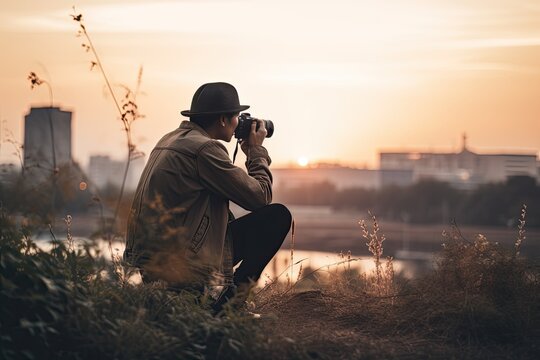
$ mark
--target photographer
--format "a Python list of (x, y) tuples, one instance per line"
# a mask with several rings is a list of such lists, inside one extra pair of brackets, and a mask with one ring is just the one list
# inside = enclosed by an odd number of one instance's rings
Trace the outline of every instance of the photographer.
[[(239, 113), (250, 107), (240, 104), (236, 89), (230, 84), (217, 82), (202, 85), (194, 94), (190, 110), (182, 111), (182, 115), (189, 117), (191, 121), (183, 121), (179, 128), (165, 135), (153, 149), (137, 187), (128, 222), (126, 249), (124, 255), (125, 261), (139, 268), (144, 282), (163, 280), (170, 289), (192, 289), (203, 291), (212, 282), (224, 286), (213, 307), (216, 312), (237, 293), (246, 295), (251, 284), (259, 279), (262, 271), (280, 247), (290, 228), (292, 215), (282, 204), (270, 204), (272, 197), (272, 177), (269, 167), (271, 161), (267, 151), (262, 145), (267, 133), (264, 120), (251, 121), (248, 138), (241, 141), (241, 149), (246, 155), (246, 172), (232, 163), (224, 145), (216, 140), (231, 141), (239, 122)], [(252, 212), (235, 220), (229, 209), (229, 200)], [(232, 268), (241, 262), (234, 273)]]

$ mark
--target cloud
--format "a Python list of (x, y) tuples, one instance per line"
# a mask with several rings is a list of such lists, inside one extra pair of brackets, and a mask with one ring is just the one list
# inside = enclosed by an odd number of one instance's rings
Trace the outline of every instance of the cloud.
[[(223, 20), (230, 16), (234, 10), (238, 8), (241, 1), (207, 1), (151, 2), (147, 1), (134, 3), (111, 2), (107, 4), (92, 5), (76, 8), (76, 13), (83, 13), (85, 22), (93, 32), (133, 33), (134, 32), (156, 33), (163, 32), (190, 32), (201, 28), (201, 24), (206, 23), (208, 31), (218, 30), (222, 25)], [(72, 31), (74, 27), (70, 15), (74, 11), (69, 8), (64, 9), (53, 9), (48, 11), (22, 12), (3, 13), (4, 28), (21, 31), (34, 31), (38, 30), (53, 31)]]
[(534, 36), (530, 37), (510, 38), (493, 37), (495, 38), (486, 38), (472, 39), (453, 41), (447, 43), (445, 47), (452, 48), (470, 49), (485, 48), (508, 47), (517, 47), (540, 46), (540, 36)]

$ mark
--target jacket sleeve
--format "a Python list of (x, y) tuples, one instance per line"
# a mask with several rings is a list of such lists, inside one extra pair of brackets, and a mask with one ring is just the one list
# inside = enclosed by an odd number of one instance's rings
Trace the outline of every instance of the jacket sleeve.
[(269, 167), (271, 161), (266, 150), (263, 146), (253, 146), (249, 149), (246, 163), (247, 173), (242, 169), (234, 165), (229, 157), (225, 146), (216, 141), (212, 140), (203, 145), (199, 151), (197, 158), (197, 165), (200, 178), (203, 183), (209, 190), (222, 196), (232, 201), (247, 210), (252, 211), (270, 203), (272, 199), (272, 176)]

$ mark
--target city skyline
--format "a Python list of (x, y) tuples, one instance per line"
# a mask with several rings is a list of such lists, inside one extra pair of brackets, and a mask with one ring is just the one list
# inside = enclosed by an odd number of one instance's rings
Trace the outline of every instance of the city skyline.
[[(69, 164), (73, 161), (81, 163), (71, 156), (72, 137), (71, 132), (71, 122), (72, 112), (58, 107), (33, 107), (25, 117), (25, 139), (21, 147), (21, 159), (24, 163), (25, 168), (39, 167), (43, 170), (49, 171), (54, 168), (54, 162), (58, 166)], [(537, 151), (503, 152), (480, 152), (470, 147), (467, 134), (463, 133), (460, 149), (444, 152), (431, 149), (406, 148), (396, 149), (380, 149), (376, 152), (379, 159), (378, 166), (370, 170), (395, 170), (412, 169), (411, 165), (419, 160), (430, 162), (429, 158), (446, 159), (441, 163), (437, 159), (435, 167), (442, 165), (444, 169), (450, 165), (457, 176), (457, 170), (465, 170), (466, 166), (459, 165), (462, 161), (457, 157), (498, 158), (504, 162), (504, 158), (527, 159), (526, 169), (521, 169), (515, 175), (529, 175), (540, 180), (540, 161), (537, 157)], [(115, 183), (120, 182), (121, 178), (116, 179), (115, 175), (125, 167), (125, 159), (115, 159), (105, 152), (90, 154), (86, 167), (89, 173), (98, 173), (96, 182), (102, 185), (111, 182)], [(367, 167), (350, 166), (336, 162), (310, 162), (305, 159), (299, 159), (298, 161), (279, 166), (278, 169), (344, 169), (367, 170)], [(131, 162), (136, 161), (140, 169), (130, 175), (136, 175), (131, 181), (136, 181), (138, 177), (137, 173), (142, 171), (146, 156), (142, 155), (133, 158)], [(498, 181), (503, 180), (507, 175), (498, 168), (496, 177)], [(472, 163), (470, 159), (464, 162), (474, 167), (475, 159)], [(52, 151), (51, 142), (54, 138), (55, 150)], [(437, 169), (431, 169), (428, 173), (435, 174)], [(55, 136), (51, 136), (50, 131), (54, 129)], [(516, 167), (513, 163), (509, 167)]]
[[(277, 127), (273, 138), (265, 140), (276, 167), (293, 163), (334, 162), (352, 166), (374, 168), (378, 165), (377, 152), (386, 149), (431, 149), (435, 151), (452, 151), (459, 148), (461, 134), (466, 131), (474, 148), (487, 152), (537, 152), (540, 147), (540, 108), (536, 104), (540, 86), (540, 6), (532, 1), (494, 1), (487, 5), (481, 1), (407, 1), (377, 5), (362, 1), (266, 2), (225, 1), (182, 2), (112, 1), (77, 1), (76, 11), (81, 12), (108, 74), (114, 84), (135, 85), (139, 66), (143, 65), (142, 92), (137, 103), (146, 118), (138, 120), (133, 129), (134, 141), (147, 155), (162, 135), (176, 127), (183, 118), (178, 112), (188, 108), (194, 91), (202, 82), (227, 81), (237, 86), (241, 102), (251, 105), (251, 115), (272, 119)], [(75, 37), (77, 26), (70, 17), (72, 2), (55, 0), (45, 3), (30, 1), (6, 1), (0, 16), (0, 44), (5, 51), (1, 69), (0, 120), (4, 121), (2, 137), (8, 128), (22, 142), (22, 120), (31, 107), (50, 104), (47, 90), (40, 88), (30, 90), (27, 74), (33, 70), (50, 83), (54, 94), (54, 105), (73, 111), (73, 156), (85, 166), (91, 154), (109, 154), (115, 159), (125, 158), (126, 146), (123, 132), (110, 97), (103, 96), (103, 81), (97, 70), (89, 71), (92, 57), (81, 48), (82, 39)], [(3, 144), (0, 161), (17, 162), (8, 144)], [(235, 144), (228, 145), (231, 155)]]
[[(481, 149), (474, 146), (470, 147), (467, 134), (463, 133), (461, 136), (461, 144), (447, 148), (438, 148), (434, 147), (424, 148), (417, 146), (378, 148), (375, 154), (378, 160), (375, 165), (369, 166), (359, 163), (355, 164), (345, 163), (338, 160), (327, 160), (315, 161), (302, 157), (295, 160), (281, 163), (277, 165), (277, 168), (287, 169), (296, 168), (326, 168), (337, 167), (359, 169), (371, 169), (376, 170), (381, 169), (381, 154), (388, 153), (395, 153), (408, 154), (408, 156), (418, 156), (428, 154), (456, 154), (462, 151), (472, 151), (481, 155), (535, 156), (540, 171), (540, 150), (530, 148), (508, 149), (504, 150), (502, 146), (485, 149)], [(125, 163), (126, 159), (125, 155), (115, 156), (109, 152), (103, 150), (89, 153), (87, 158), (72, 158), (72, 160), (80, 164), (85, 168), (89, 168), (92, 157), (105, 157), (116, 163)], [(16, 150), (12, 146), (19, 145), (21, 159), (17, 159), (17, 155), (13, 152), (11, 161), (5, 161), (6, 158), (0, 160), (0, 164), (7, 164), (18, 165), (19, 160), (25, 160), (23, 155), (29, 150), (23, 139), (20, 143), (16, 144), (3, 144), (3, 147), (8, 147), (8, 151)], [(72, 115), (73, 109), (69, 110), (56, 106), (51, 108), (46, 106), (39, 106), (30, 108), (25, 116), (26, 120), (33, 112), (40, 111), (44, 111), (48, 109), (55, 112), (66, 112)], [(48, 147), (49, 136), (48, 133), (44, 133), (44, 144), (31, 144), (32, 148), (36, 147)], [(65, 138), (60, 139), (62, 142), (69, 141), (70, 145), (73, 140), (70, 135), (69, 139)], [(45, 123), (42, 125), (46, 131), (48, 127), (48, 122), (44, 119)], [(33, 138), (35, 141), (37, 133), (33, 129)], [(145, 159), (147, 154), (143, 154), (141, 158)], [(52, 156), (50, 153), (45, 155)]]

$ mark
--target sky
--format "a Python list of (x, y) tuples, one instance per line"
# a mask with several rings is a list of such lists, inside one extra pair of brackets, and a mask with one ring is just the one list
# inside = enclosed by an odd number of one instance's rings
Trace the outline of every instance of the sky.
[[(480, 153), (539, 153), (540, 143), (540, 2), (525, 0), (430, 0), (385, 1), (313, 0), (203, 0), (159, 1), (137, 0), (45, 1), (3, 0), (0, 6), (0, 103), (1, 135), (0, 162), (17, 162), (12, 144), (6, 141), (6, 135), (19, 142), (23, 139), (23, 121), (31, 106), (46, 106), (50, 103), (49, 91), (43, 86), (31, 90), (27, 76), (32, 70), (52, 86), (54, 105), (73, 111), (73, 157), (84, 166), (91, 154), (108, 154), (117, 160), (126, 157), (126, 140), (114, 105), (99, 71), (90, 67), (93, 56), (82, 48), (84, 39), (77, 37), (78, 25), (69, 14), (83, 13), (83, 21), (118, 96), (123, 94), (122, 84), (134, 89), (140, 66), (143, 71), (138, 103), (140, 112), (146, 116), (133, 124), (133, 139), (139, 149), (148, 154), (161, 136), (177, 127), (183, 119), (180, 110), (189, 109), (193, 93), (204, 82), (227, 81), (237, 87), (241, 103), (250, 105), (251, 116), (272, 120), (276, 126), (274, 136), (265, 141), (275, 166), (327, 162), (349, 166), (377, 168), (379, 151), (404, 150), (429, 151), (460, 151), (463, 133), (467, 134), (469, 148)], [(231, 142), (228, 146), (231, 155), (235, 145)]]

